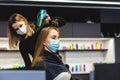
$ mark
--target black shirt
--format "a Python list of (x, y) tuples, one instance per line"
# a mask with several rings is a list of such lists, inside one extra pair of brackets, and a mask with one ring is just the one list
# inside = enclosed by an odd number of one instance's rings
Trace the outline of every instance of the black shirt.
[[(65, 66), (62, 61), (59, 57), (54, 54), (56, 53), (51, 53), (47, 51), (44, 51), (43, 55), (44, 55), (43, 61), (38, 61), (35, 65), (35, 67), (41, 67), (42, 66), (45, 68), (46, 72), (46, 80), (52, 80), (60, 74), (60, 73), (65, 72), (69, 72)], [(45, 66), (43, 66), (43, 65), (44, 65)], [(43, 69), (43, 68), (42, 67), (42, 69)]]
[(19, 48), (24, 61), (26, 67), (32, 66), (31, 65), (31, 61), (29, 55), (30, 53), (33, 58), (36, 42), (37, 42), (37, 40), (38, 32), (35, 33), (35, 34), (28, 38), (20, 41)]

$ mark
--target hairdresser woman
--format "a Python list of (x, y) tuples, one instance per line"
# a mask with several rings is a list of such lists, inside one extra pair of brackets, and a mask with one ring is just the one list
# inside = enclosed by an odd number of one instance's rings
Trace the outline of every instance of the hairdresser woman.
[[(39, 14), (38, 14), (37, 18), (41, 18), (36, 21), (40, 21), (36, 23), (38, 24), (37, 25), (39, 26), (35, 26), (35, 24), (29, 24), (29, 23), (25, 17), (20, 14), (16, 13), (15, 13), (12, 15), (10, 17), (8, 21), (8, 33), (9, 45), (10, 49), (14, 49), (19, 48), (20, 52), (22, 56), (26, 67), (30, 66), (31, 64), (31, 60), (29, 56), (30, 53), (33, 56), (35, 44), (36, 44), (36, 41), (40, 28), (43, 24), (43, 22), (47, 24), (48, 24), (51, 19), (49, 15), (47, 14), (46, 10), (40, 10)], [(42, 16), (44, 17), (41, 17)]]

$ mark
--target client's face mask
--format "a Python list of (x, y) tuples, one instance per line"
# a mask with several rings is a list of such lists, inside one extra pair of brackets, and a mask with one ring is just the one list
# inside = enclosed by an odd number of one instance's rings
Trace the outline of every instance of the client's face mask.
[(48, 47), (51, 51), (55, 53), (59, 48), (60, 45), (59, 40), (57, 40), (51, 39), (50, 41), (50, 45), (49, 43)]
[(23, 35), (27, 33), (27, 28), (25, 24), (23, 24), (16, 32), (18, 33), (16, 34)]

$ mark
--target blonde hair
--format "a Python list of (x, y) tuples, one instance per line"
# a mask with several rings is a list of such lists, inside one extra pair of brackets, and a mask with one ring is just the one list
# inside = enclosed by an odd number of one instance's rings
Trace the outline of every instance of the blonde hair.
[(50, 33), (51, 30), (56, 30), (59, 34), (59, 29), (55, 27), (47, 27), (43, 28), (38, 36), (38, 37), (35, 50), (32, 64), (31, 66), (34, 66), (36, 62), (42, 60), (43, 58), (44, 45), (44, 41), (45, 42), (47, 38), (49, 33)]
[(13, 28), (12, 29), (12, 24), (16, 23), (17, 22), (24, 21), (26, 26), (27, 26), (27, 32), (24, 38), (25, 39), (33, 35), (35, 31), (34, 32), (35, 26), (34, 24), (29, 25), (29, 24), (26, 18), (23, 16), (17, 13), (13, 13), (15, 14), (11, 15), (8, 21), (8, 26), (7, 31), (9, 42), (9, 47), (10, 49), (14, 49), (18, 48), (18, 44), (21, 39), (21, 36), (17, 35), (17, 34)]

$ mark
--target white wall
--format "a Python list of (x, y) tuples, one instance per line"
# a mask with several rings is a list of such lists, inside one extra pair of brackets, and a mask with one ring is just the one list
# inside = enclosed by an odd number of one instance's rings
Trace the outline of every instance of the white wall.
[(0, 68), (12, 68), (16, 66), (24, 66), (24, 63), (21, 55), (19, 51), (20, 50), (10, 50), (8, 46), (8, 38), (0, 38)]

